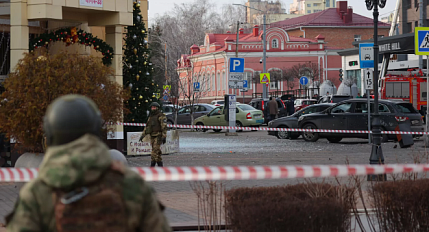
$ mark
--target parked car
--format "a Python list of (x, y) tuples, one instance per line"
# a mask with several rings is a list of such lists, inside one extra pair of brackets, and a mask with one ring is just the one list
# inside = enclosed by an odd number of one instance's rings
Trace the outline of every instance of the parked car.
[(347, 95), (325, 95), (327, 96), (322, 96), (318, 101), (317, 103), (319, 104), (322, 103), (338, 103), (343, 101), (346, 100), (352, 99), (354, 97)]
[[(279, 118), (269, 122), (268, 124), (268, 128), (298, 128), (298, 118), (303, 115), (310, 114), (323, 111), (324, 110), (334, 105), (336, 105), (332, 103), (325, 103), (321, 104), (316, 104), (309, 106), (306, 107), (294, 113), (293, 115), (286, 117)], [(298, 132), (274, 131), (269, 131), (267, 135), (271, 135), (275, 136), (280, 139), (297, 139), (301, 134), (302, 133)]]
[[(255, 98), (254, 100), (253, 98), (249, 104), (249, 105), (258, 110), (261, 110), (264, 114), (264, 123), (268, 123), (269, 119), (269, 112), (267, 108), (269, 100), (270, 99)], [(285, 103), (280, 98), (276, 98), (276, 99), (278, 106), (279, 112), (278, 116), (279, 118), (282, 117), (287, 116), (287, 111)]]
[(224, 100), (215, 100), (210, 103), (215, 106), (220, 106), (224, 105)]
[[(249, 105), (243, 104), (237, 104), (236, 113), (236, 127), (259, 127), (264, 121), (262, 110), (258, 110)], [(228, 126), (229, 122), (225, 120), (224, 110), (224, 106), (219, 106), (212, 110), (211, 112), (204, 116), (197, 118), (194, 122), (195, 125), (208, 126)], [(215, 132), (220, 132), (222, 129), (214, 129)], [(204, 132), (209, 129), (200, 129)]]
[(296, 112), (304, 108), (305, 108), (310, 105), (317, 104), (317, 100), (315, 99), (298, 99), (294, 101), (295, 110)]
[[(322, 112), (318, 113), (301, 116), (298, 120), (298, 124), (299, 128), (310, 129), (354, 130), (368, 130), (368, 110), (367, 99), (356, 99), (346, 100), (331, 107)], [(379, 100), (379, 105), (380, 119), (382, 126), (381, 130), (388, 131), (393, 131), (401, 124), (409, 124), (412, 132), (423, 132), (424, 129), (422, 121), (422, 117), (419, 112), (415, 109), (411, 103), (401, 101)], [(336, 133), (321, 133), (303, 132), (303, 138), (307, 141), (315, 142), (320, 138), (327, 138), (331, 143), (339, 142), (344, 138), (367, 138), (368, 134)], [(391, 135), (383, 134), (383, 142), (387, 142), (390, 138), (396, 140), (396, 135)], [(374, 104), (371, 98), (371, 115), (374, 111)]]
[[(177, 114), (177, 124), (180, 125), (191, 125), (191, 105), (186, 105), (179, 110)], [(211, 111), (215, 108), (215, 106), (208, 104), (194, 104), (193, 107), (194, 107), (193, 114), (194, 119), (195, 119), (204, 115), (205, 115)], [(174, 124), (175, 114), (168, 114), (166, 115), (168, 124)]]
[(167, 105), (162, 105), (162, 110), (166, 115), (175, 112), (175, 110), (178, 111), (182, 108), (181, 107), (177, 105), (175, 106), (176, 105), (165, 104)]

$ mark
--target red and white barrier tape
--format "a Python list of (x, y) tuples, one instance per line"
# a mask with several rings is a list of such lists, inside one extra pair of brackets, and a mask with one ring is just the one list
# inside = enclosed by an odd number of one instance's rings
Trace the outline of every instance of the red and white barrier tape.
[[(271, 131), (279, 131), (302, 132), (308, 132), (331, 133), (342, 133), (363, 134), (368, 134), (367, 130), (340, 130), (318, 129), (310, 129), (288, 128), (276, 128), (254, 127), (239, 127), (217, 126), (211, 126), (189, 125), (176, 125), (168, 124), (168, 127), (172, 128), (191, 129), (221, 129), (225, 130), (229, 129), (240, 130), (248, 130)], [(397, 134), (420, 135), (425, 135), (429, 133), (423, 132), (416, 132), (394, 131), (382, 131), (381, 134)], [(115, 125), (136, 126), (147, 126), (143, 123), (119, 123), (119, 122)], [(371, 131), (368, 133), (373, 133)]]
[[(386, 174), (390, 174), (429, 172), (429, 164), (394, 164), (390, 165), (325, 165), (303, 166), (243, 166), (231, 167), (233, 166), (217, 167), (213, 166), (207, 167), (165, 167), (161, 168), (137, 167), (131, 168), (140, 174), (145, 180), (150, 182), (155, 181), (204, 181), (227, 180), (243, 180), (266, 179), (281, 179), (302, 178), (325, 177), (341, 177), (355, 175)], [(27, 182), (37, 177), (38, 169), (18, 168), (0, 168), (0, 182)]]

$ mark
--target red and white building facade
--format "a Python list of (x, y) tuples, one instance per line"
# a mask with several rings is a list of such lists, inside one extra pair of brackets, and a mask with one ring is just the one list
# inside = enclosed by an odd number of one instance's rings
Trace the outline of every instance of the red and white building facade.
[[(232, 33), (220, 34), (210, 34), (206, 34), (204, 45), (199, 46), (195, 45), (191, 46), (191, 55), (182, 55), (177, 62), (177, 71), (179, 75), (182, 88), (179, 88), (179, 101), (184, 101), (185, 92), (193, 91), (193, 82), (200, 82), (201, 88), (201, 97), (199, 101), (208, 103), (214, 100), (223, 99), (225, 94), (239, 94), (240, 99), (243, 93), (240, 93), (236, 90), (228, 88), (229, 65), (229, 58), (236, 57), (237, 35)], [(313, 39), (290, 36), (284, 29), (276, 27), (272, 27), (267, 30), (266, 66), (267, 72), (282, 72), (285, 68), (289, 68), (297, 64), (312, 63), (316, 63), (321, 71), (319, 76), (315, 77), (315, 81), (322, 83), (326, 80), (330, 80), (337, 88), (340, 84), (338, 71), (341, 67), (341, 57), (337, 54), (338, 49), (328, 47), (323, 36), (319, 35)], [(245, 58), (245, 65), (244, 76), (248, 81), (248, 92), (244, 93), (246, 103), (252, 99), (253, 93), (262, 93), (263, 86), (257, 81), (252, 81), (254, 75), (257, 75), (263, 71), (263, 65), (261, 61), (263, 56), (263, 51), (262, 30), (255, 26), (251, 34), (245, 34), (241, 28), (239, 32), (238, 51), (238, 58)], [(285, 81), (280, 81), (276, 83), (270, 83), (268, 92), (291, 90)], [(298, 76), (296, 77), (293, 89), (300, 89)], [(321, 92), (321, 95), (326, 94)]]

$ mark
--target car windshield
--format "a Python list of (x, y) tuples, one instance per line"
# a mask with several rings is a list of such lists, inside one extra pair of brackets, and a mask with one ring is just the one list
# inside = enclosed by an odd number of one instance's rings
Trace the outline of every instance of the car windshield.
[(238, 105), (237, 107), (241, 109), (243, 111), (247, 111), (256, 110), (256, 109), (249, 105)]
[(224, 101), (217, 101), (217, 104), (224, 104)]
[(402, 103), (398, 104), (395, 104), (395, 106), (399, 112), (406, 113), (418, 113), (415, 108), (414, 108), (412, 104), (408, 103)]

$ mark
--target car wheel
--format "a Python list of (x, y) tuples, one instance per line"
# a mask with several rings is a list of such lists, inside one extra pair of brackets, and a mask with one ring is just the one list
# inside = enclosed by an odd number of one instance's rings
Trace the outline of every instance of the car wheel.
[[(279, 139), (287, 139), (289, 138), (289, 134), (288, 131), (276, 131), (276, 137)], [(279, 126), (281, 127), (277, 127), (280, 128), (288, 128), (284, 126)]]
[(338, 143), (344, 138), (338, 137), (328, 137), (327, 140), (331, 143)]
[(175, 123), (173, 121), (169, 120), (168, 119), (167, 124), (169, 124), (173, 125)]
[[(195, 127), (196, 131), (201, 132), (206, 132), (207, 130), (208, 129), (200, 128), (196, 128)], [(204, 124), (200, 122), (196, 123), (197, 126), (204, 126)]]
[[(315, 132), (303, 132), (303, 137), (305, 141), (312, 142), (316, 142), (319, 138), (319, 133)], [(317, 127), (313, 124), (307, 124), (303, 126), (303, 129), (317, 129)]]
[[(236, 125), (234, 126), (239, 127), (243, 127), (242, 123), (240, 121), (236, 121)], [(242, 130), (236, 130), (239, 131), (244, 131)]]
[(222, 129), (213, 129), (213, 131), (218, 133), (222, 131)]

